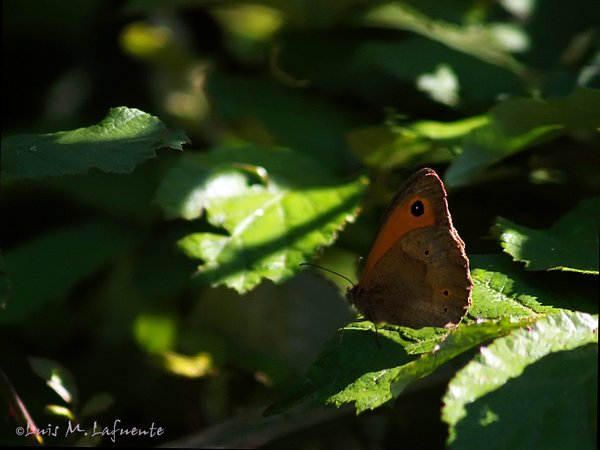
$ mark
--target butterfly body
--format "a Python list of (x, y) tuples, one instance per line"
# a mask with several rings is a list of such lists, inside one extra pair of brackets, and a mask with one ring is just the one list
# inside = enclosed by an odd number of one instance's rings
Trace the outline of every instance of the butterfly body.
[(469, 270), (469, 263), (463, 242), (454, 228), (448, 209), (446, 193), (442, 181), (432, 169), (422, 169), (409, 178), (394, 197), (384, 215), (358, 284), (348, 291), (348, 299), (365, 317), (375, 322), (382, 322), (419, 328), (425, 326), (450, 327), (458, 324), (470, 306), (472, 285)]

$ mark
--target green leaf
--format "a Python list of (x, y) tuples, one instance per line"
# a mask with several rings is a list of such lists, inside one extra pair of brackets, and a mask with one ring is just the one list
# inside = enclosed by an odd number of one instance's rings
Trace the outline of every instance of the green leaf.
[[(521, 320), (504, 319), (497, 321), (483, 321), (462, 326), (450, 332), (444, 329), (426, 328), (415, 330), (404, 327), (387, 326), (378, 330), (378, 337), (373, 333), (374, 329), (371, 321), (351, 324), (342, 329), (337, 337), (327, 344), (319, 359), (311, 367), (305, 379), (299, 383), (279, 402), (267, 410), (267, 414), (275, 414), (304, 403), (332, 404), (339, 407), (346, 403), (355, 403), (356, 414), (374, 409), (400, 396), (407, 386), (417, 380), (428, 376), (442, 365), (464, 352), (483, 342), (505, 334), (517, 327), (529, 323), (530, 319)], [(420, 351), (420, 357), (415, 356)]]
[(364, 127), (353, 131), (348, 134), (348, 142), (351, 148), (363, 162), (367, 165), (388, 170), (398, 167), (409, 165), (438, 163), (452, 160), (455, 156), (454, 148), (462, 137), (473, 130), (488, 123), (487, 117), (481, 116), (476, 116), (453, 122), (419, 121), (405, 124)]
[(555, 311), (555, 306), (567, 306), (562, 301), (551, 293), (528, 281), (521, 272), (500, 255), (471, 255), (471, 274), (473, 281), (473, 287), (472, 304), (468, 312), (468, 317), (475, 320), (486, 319), (495, 319), (505, 317), (520, 318), (535, 317), (541, 314)]
[[(406, 111), (423, 104), (424, 94), (418, 91), (417, 80), (436, 69), (442, 60), (456, 75), (459, 82), (460, 104), (466, 104), (492, 101), (499, 92), (518, 93), (522, 92), (520, 80), (502, 68), (487, 63), (428, 39), (418, 36), (405, 36), (401, 39), (362, 38), (351, 31), (341, 34), (337, 32), (318, 32), (311, 30), (306, 32), (296, 31), (282, 36), (284, 49), (281, 56), (281, 64), (286, 71), (334, 92), (353, 92), (358, 96), (365, 97), (384, 105), (390, 105), (390, 99), (395, 98), (395, 88), (400, 82), (403, 87), (403, 95), (400, 104), (391, 99), (391, 104)], [(487, 83), (480, 83), (483, 78)]]
[(204, 263), (197, 269), (200, 279), (213, 285), (225, 285), (242, 293), (254, 288), (264, 277), (278, 283), (297, 273), (298, 265), (320, 248), (331, 244), (345, 223), (354, 220), (366, 182), (363, 178), (348, 181), (336, 179), (312, 160), (286, 149), (251, 146), (217, 149), (207, 155), (195, 155), (184, 159), (167, 174), (157, 194), (157, 200), (169, 217), (196, 218), (205, 210), (209, 224), (223, 229), (224, 233), (206, 232), (190, 234), (180, 241), (181, 248), (191, 257), (201, 259)]
[(411, 31), (441, 43), (449, 47), (473, 56), (481, 60), (507, 69), (525, 78), (532, 76), (527, 68), (512, 57), (497, 38), (493, 28), (484, 26), (461, 27), (439, 20), (433, 20), (407, 5), (400, 3), (388, 3), (372, 9), (366, 16), (367, 23), (372, 26), (380, 26)]
[(417, 330), (405, 327), (386, 326), (378, 329), (379, 339), (374, 335), (372, 322), (364, 322), (351, 324), (342, 329), (337, 338), (329, 342), (319, 358), (311, 367), (305, 379), (298, 384), (278, 403), (270, 409), (268, 413), (277, 413), (306, 402), (333, 404), (339, 407), (346, 403), (354, 403), (357, 413), (376, 408), (398, 397), (408, 385), (431, 374), (444, 364), (476, 346), (509, 333), (515, 329), (528, 326), (540, 317), (557, 312), (556, 304), (560, 305), (561, 301), (545, 290), (527, 281), (508, 259), (500, 255), (479, 255), (471, 257), (472, 277), (474, 282), (473, 301), (467, 317), (459, 327), (451, 331), (427, 327)]
[(133, 327), (134, 336), (137, 342), (149, 353), (159, 353), (173, 349), (175, 343), (177, 330), (177, 323), (173, 318), (165, 314), (143, 314), (136, 317)]
[(464, 151), (451, 165), (445, 173), (444, 182), (450, 186), (457, 186), (469, 183), (491, 165), (521, 150), (579, 129), (595, 130), (600, 126), (600, 90), (580, 87), (564, 98), (556, 100), (540, 100), (528, 98), (514, 98), (504, 101), (490, 110), (488, 125), (476, 129), (464, 142)]
[[(337, 287), (311, 271), (302, 271), (284, 284), (262, 283), (254, 290), (242, 296), (228, 288), (208, 288), (203, 290), (202, 298), (186, 316), (185, 327), (188, 331), (178, 336), (177, 349), (190, 355), (198, 352), (198, 340), (207, 344), (201, 348), (211, 352), (216, 367), (232, 364), (252, 373), (261, 372), (275, 386), (286, 386), (311, 364), (319, 354), (324, 342), (331, 338), (332, 331), (347, 323), (352, 317), (346, 303), (339, 296)], [(208, 332), (215, 333), (211, 339), (198, 338), (199, 334)], [(277, 323), (277, 327), (267, 327), (264, 323)], [(312, 293), (308, 298), (306, 292)], [(216, 338), (222, 343), (215, 342)], [(183, 344), (187, 339), (188, 345)]]
[[(398, 365), (408, 362), (416, 357), (405, 350), (404, 345), (414, 344), (412, 340), (404, 339), (398, 332), (380, 328), (378, 341), (374, 332), (373, 323), (364, 321), (350, 324), (340, 330), (337, 336), (326, 344), (319, 358), (310, 368), (305, 378), (294, 386), (285, 397), (267, 410), (266, 414), (276, 414), (306, 402), (324, 404), (334, 401), (338, 404), (350, 401), (351, 392), (344, 393), (344, 389), (355, 390), (354, 399), (365, 406), (377, 403), (382, 404), (390, 399), (390, 380), (386, 378), (389, 370)], [(342, 396), (336, 399), (336, 395)]]
[(191, 378), (199, 378), (215, 373), (215, 366), (213, 358), (211, 354), (207, 352), (201, 352), (194, 355), (186, 355), (171, 351), (167, 351), (160, 354), (160, 362), (166, 372), (171, 374)]
[(45, 381), (47, 385), (61, 397), (67, 404), (77, 404), (78, 400), (78, 390), (73, 376), (71, 372), (56, 362), (50, 359), (35, 357), (30, 357), (28, 360), (34, 372)]
[(118, 107), (110, 110), (107, 115), (99, 124), (70, 131), (62, 131), (54, 133), (17, 135), (2, 139), (2, 150), (1, 154), (2, 170), (1, 174), (2, 182), (24, 178), (38, 179), (43, 177), (82, 174), (93, 168), (109, 173), (131, 173), (135, 166), (150, 158), (155, 157), (157, 148), (166, 147), (182, 150), (182, 143), (189, 143), (189, 140), (182, 131), (169, 129), (157, 118), (139, 110), (125, 107)]
[(512, 256), (515, 261), (524, 262), (527, 270), (552, 270), (571, 271), (592, 274), (598, 274), (599, 258), (598, 251), (600, 243), (598, 233), (600, 225), (600, 196), (582, 201), (577, 207), (562, 218), (549, 229), (537, 230), (516, 224), (505, 218), (498, 217), (495, 228), (504, 251)]
[[(313, 158), (331, 170), (340, 170), (345, 167), (347, 156), (344, 138), (352, 123), (348, 113), (331, 102), (325, 101), (318, 97), (303, 95), (299, 90), (270, 81), (259, 79), (236, 77), (222, 73), (209, 79), (207, 89), (212, 98), (216, 114), (223, 119), (237, 125), (236, 130), (243, 140), (265, 145), (277, 145), (290, 148)], [(281, 111), (288, 111), (294, 113), (291, 117)]]
[(456, 448), (471, 448), (484, 441), (489, 448), (575, 448), (595, 448), (597, 366), (598, 318), (587, 314), (563, 311), (543, 317), (530, 327), (517, 330), (505, 337), (497, 339), (487, 347), (482, 347), (478, 356), (457, 373), (444, 396), (443, 420), (450, 425), (450, 443)]
[(79, 414), (79, 419), (82, 420), (89, 417), (92, 418), (96, 415), (103, 412), (109, 408), (114, 402), (114, 398), (110, 394), (106, 393), (98, 393), (91, 398), (83, 405)]
[(115, 227), (98, 222), (49, 232), (7, 252), (5, 256), (6, 270), (12, 286), (6, 309), (0, 313), (0, 324), (21, 319), (30, 313), (42, 307), (49, 302), (60, 300), (79, 282), (96, 271), (112, 257), (126, 248), (137, 238)]

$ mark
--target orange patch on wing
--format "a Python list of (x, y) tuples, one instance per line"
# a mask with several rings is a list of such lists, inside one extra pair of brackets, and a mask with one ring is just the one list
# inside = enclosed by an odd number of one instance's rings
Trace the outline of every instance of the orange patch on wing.
[[(361, 276), (360, 283), (364, 283), (372, 269), (379, 260), (398, 240), (411, 231), (434, 224), (435, 218), (429, 201), (421, 196), (415, 195), (395, 207), (382, 226), (373, 245), (369, 254)], [(411, 205), (418, 200), (422, 201), (424, 208), (424, 213), (416, 218), (411, 212)]]

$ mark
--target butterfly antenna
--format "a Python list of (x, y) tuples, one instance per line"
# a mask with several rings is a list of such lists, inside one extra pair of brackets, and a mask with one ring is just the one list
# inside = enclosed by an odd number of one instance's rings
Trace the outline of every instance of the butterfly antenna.
[(299, 266), (310, 266), (318, 268), (325, 271), (329, 272), (342, 278), (349, 282), (353, 287), (355, 287), (355, 283), (347, 277), (330, 269), (324, 267), (316, 264), (310, 263), (300, 263)]
[[(369, 315), (372, 317), (368, 318), (373, 322), (374, 326), (376, 343), (379, 348), (381, 348), (381, 344), (378, 329), (377, 324), (374, 317), (374, 313), (372, 305), (368, 302)], [(319, 265), (311, 263), (301, 263), (300, 266), (312, 266), (331, 273), (341, 277), (346, 280), (355, 288), (355, 285), (349, 278), (334, 271)]]

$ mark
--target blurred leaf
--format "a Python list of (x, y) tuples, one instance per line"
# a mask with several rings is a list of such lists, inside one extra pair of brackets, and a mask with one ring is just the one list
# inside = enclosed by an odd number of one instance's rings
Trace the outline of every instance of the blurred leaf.
[[(570, 70), (583, 63), (585, 64), (585, 56), (589, 57), (592, 64), (593, 53), (598, 49), (598, 30), (597, 26), (600, 21), (600, 10), (595, 0), (578, 0), (576, 9), (566, 20), (562, 0), (546, 0), (541, 2), (532, 2), (533, 12), (523, 22), (531, 41), (530, 51), (523, 56), (528, 63), (543, 70), (553, 70), (558, 66), (571, 65)], [(590, 39), (590, 47), (583, 50), (580, 58), (567, 58), (567, 54), (573, 50), (577, 41), (581, 41), (582, 36), (591, 30), (596, 35)]]
[(75, 418), (73, 414), (70, 409), (60, 405), (46, 405), (45, 409), (45, 413), (46, 412), (52, 415), (65, 417), (70, 420), (74, 420)]
[(121, 252), (135, 241), (136, 237), (114, 226), (101, 223), (92, 223), (84, 225), (51, 231), (5, 253), (6, 270), (12, 287), (6, 310), (0, 312), (0, 323), (19, 320), (48, 303), (57, 301), (64, 297), (70, 289), (95, 272), (117, 254)]
[(159, 353), (170, 350), (174, 347), (177, 331), (177, 325), (174, 319), (165, 314), (143, 314), (136, 317), (133, 327), (133, 331), (136, 341), (149, 353)]
[[(187, 354), (194, 354), (200, 350), (210, 352), (216, 365), (240, 367), (251, 373), (263, 373), (278, 386), (284, 386), (310, 365), (314, 361), (323, 345), (339, 327), (348, 322), (351, 317), (347, 302), (341, 297), (336, 287), (319, 276), (303, 271), (285, 283), (278, 285), (269, 282), (263, 283), (254, 290), (242, 296), (233, 290), (222, 288), (204, 289), (201, 298), (187, 317), (186, 328), (196, 339), (187, 342), (177, 342)], [(199, 330), (212, 333), (212, 340), (198, 338)], [(222, 345), (214, 345), (217, 337)], [(265, 326), (267, 322), (278, 326)], [(307, 291), (311, 293), (310, 297), (305, 296)]]
[[(451, 426), (449, 442), (456, 448), (471, 448), (485, 441), (494, 448), (570, 448), (577, 442), (577, 448), (595, 448), (596, 405), (597, 367), (598, 318), (587, 314), (564, 311), (543, 317), (530, 327), (514, 331), (510, 335), (496, 340), (487, 347), (482, 347), (478, 356), (459, 371), (450, 383), (444, 399), (443, 420)], [(594, 342), (594, 347), (583, 347)]]
[(352, 122), (349, 114), (334, 104), (313, 96), (305, 95), (302, 91), (261, 79), (243, 78), (220, 74), (209, 77), (207, 89), (218, 117), (237, 125), (237, 132), (243, 140), (259, 144), (280, 145), (311, 156), (322, 165), (332, 170), (338, 171), (345, 167), (347, 155), (344, 140), (345, 133), (350, 129)]
[(47, 385), (61, 397), (67, 404), (77, 404), (78, 400), (78, 392), (73, 375), (68, 370), (52, 360), (44, 358), (34, 357), (29, 357), (28, 360), (34, 372), (45, 381)]
[(108, 114), (99, 124), (85, 128), (46, 134), (28, 134), (11, 136), (2, 140), (2, 182), (23, 178), (38, 178), (86, 173), (90, 168), (97, 168), (104, 172), (125, 173), (133, 172), (135, 166), (148, 159), (156, 156), (155, 150), (163, 146), (181, 150), (182, 144), (190, 142), (183, 132), (169, 129), (157, 118), (139, 110), (123, 107), (118, 107), (110, 110)]
[[(518, 77), (499, 67), (489, 64), (436, 42), (417, 36), (404, 36), (400, 39), (386, 40), (357, 35), (355, 29), (345, 33), (339, 30), (320, 32), (312, 30), (308, 32), (297, 31), (283, 35), (283, 50), (279, 63), (284, 71), (294, 77), (337, 93), (353, 93), (358, 97), (382, 106), (393, 107), (402, 112), (414, 111), (417, 118), (432, 117), (422, 114), (426, 97), (418, 91), (416, 81), (421, 75), (434, 72), (442, 61), (456, 76), (458, 80), (459, 105), (464, 106), (473, 103), (494, 102), (498, 92), (522, 94), (523, 89)], [(398, 96), (399, 88), (402, 94)]]
[(466, 134), (487, 123), (487, 118), (483, 116), (476, 116), (452, 122), (440, 122), (427, 120), (395, 125), (387, 125), (364, 127), (353, 131), (348, 134), (348, 144), (357, 156), (367, 165), (388, 170), (398, 167), (419, 164), (430, 164), (434, 162), (443, 162), (452, 160), (455, 156), (454, 148)]
[(428, 94), (432, 100), (451, 106), (457, 106), (459, 102), (459, 82), (456, 75), (450, 66), (441, 63), (434, 72), (422, 74), (417, 81), (417, 85), (418, 89)]
[(185, 355), (174, 352), (165, 352), (160, 355), (162, 364), (169, 373), (189, 378), (196, 378), (203, 377), (213, 372), (214, 370), (213, 360), (210, 354), (206, 352), (202, 352), (196, 355)]
[(521, 150), (579, 129), (595, 130), (600, 126), (600, 90), (585, 88), (578, 88), (569, 95), (559, 100), (540, 100), (528, 98), (513, 98), (505, 101), (492, 108), (488, 125), (475, 129), (471, 135), (465, 139), (463, 153), (455, 159), (445, 174), (444, 180), (447, 185), (452, 186), (464, 185), (472, 181), (491, 165)]
[(114, 402), (114, 398), (110, 394), (106, 393), (99, 393), (90, 398), (82, 407), (79, 416), (80, 421), (86, 418), (92, 418), (96, 415), (108, 409)]
[(216, 18), (226, 29), (231, 34), (237, 36), (241, 39), (255, 41), (269, 41), (273, 36), (281, 27), (283, 23), (283, 16), (282, 11), (272, 7), (264, 5), (248, 3), (231, 3), (228, 5), (220, 5), (210, 11)]
[(388, 3), (376, 7), (367, 13), (366, 20), (368, 25), (389, 27), (411, 31), (437, 41), (449, 47), (473, 56), (484, 61), (507, 69), (527, 79), (531, 76), (527, 68), (511, 56), (497, 37), (493, 29), (488, 28), (483, 25), (466, 27), (461, 27), (438, 20), (431, 19), (404, 3)]
[[(147, 223), (160, 217), (160, 211), (151, 203), (161, 176), (159, 160), (155, 159), (138, 166), (132, 174), (108, 174), (97, 171), (93, 171), (84, 175), (73, 175), (66, 177), (50, 177), (43, 180), (38, 184), (43, 188), (51, 190), (69, 198), (86, 209), (98, 210), (111, 216)], [(160, 158), (161, 162), (171, 159), (165, 155)]]
[(208, 222), (214, 226), (223, 228), (227, 234), (219, 234), (208, 232), (191, 234), (180, 241), (181, 248), (190, 256), (204, 261), (198, 271), (201, 280), (209, 282), (214, 286), (223, 284), (243, 294), (266, 278), (280, 283), (298, 271), (298, 265), (320, 248), (331, 244), (346, 222), (353, 221), (358, 211), (359, 200), (367, 184), (362, 177), (349, 182), (334, 178), (320, 166), (311, 160), (286, 149), (248, 146), (243, 147), (216, 149), (208, 155), (197, 155), (183, 160), (167, 174), (157, 194), (157, 200), (169, 216), (179, 216), (190, 219), (199, 216), (206, 208)]
[(182, 70), (194, 60), (188, 49), (184, 48), (181, 41), (176, 38), (174, 30), (164, 24), (160, 25), (156, 25), (140, 21), (129, 23), (121, 32), (120, 39), (121, 45), (124, 51), (138, 58), (155, 64), (160, 67)]
[(582, 201), (577, 207), (554, 224), (551, 228), (544, 230), (538, 230), (518, 225), (505, 218), (498, 218), (495, 228), (504, 251), (512, 256), (515, 261), (524, 262), (527, 270), (553, 270), (570, 271), (593, 274), (598, 274), (599, 258), (598, 251), (600, 243), (598, 233), (600, 226), (600, 196)]

